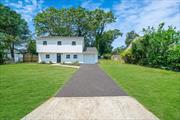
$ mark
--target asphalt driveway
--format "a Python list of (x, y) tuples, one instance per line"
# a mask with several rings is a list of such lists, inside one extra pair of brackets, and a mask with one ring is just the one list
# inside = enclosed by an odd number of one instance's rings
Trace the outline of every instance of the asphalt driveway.
[(100, 69), (98, 65), (81, 65), (80, 69), (78, 70), (56, 96), (51, 98), (30, 113), (23, 117), (21, 120), (52, 120), (76, 119), (80, 120), (89, 119), (93, 119), (100, 120), (104, 119), (129, 120), (160, 120), (145, 108), (135, 99), (131, 97), (126, 95), (126, 93), (121, 90), (109, 76)]
[(60, 91), (56, 96), (57, 97), (85, 97), (102, 96), (127, 96), (127, 95), (122, 89), (118, 87), (114, 81), (104, 72), (100, 69), (98, 65), (94, 64), (96, 65), (81, 65), (80, 68), (72, 77)]

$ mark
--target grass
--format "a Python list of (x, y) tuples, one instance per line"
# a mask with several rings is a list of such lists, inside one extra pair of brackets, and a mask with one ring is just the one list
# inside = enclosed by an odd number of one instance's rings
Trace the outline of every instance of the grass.
[(158, 117), (163, 120), (179, 120), (180, 118), (180, 73), (176, 72), (163, 70), (159, 69), (149, 68), (136, 65), (125, 64), (121, 64), (117, 62), (107, 61), (101, 61), (100, 63), (100, 67), (111, 76), (113, 80), (131, 96), (135, 97), (135, 98)]
[(53, 66), (45, 64), (13, 64), (9, 65), (0, 65), (0, 119), (3, 120), (18, 120), (23, 117), (28, 113), (48, 99), (54, 95), (64, 84), (72, 75), (75, 71), (75, 69), (56, 66)]

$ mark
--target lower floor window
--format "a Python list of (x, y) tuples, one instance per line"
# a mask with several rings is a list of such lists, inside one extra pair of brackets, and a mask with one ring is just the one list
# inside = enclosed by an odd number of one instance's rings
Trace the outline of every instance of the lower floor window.
[(69, 59), (70, 59), (70, 55), (66, 55), (66, 58)]
[(50, 55), (48, 54), (46, 54), (46, 58), (50, 58)]
[(73, 58), (76, 59), (77, 59), (77, 55), (74, 55)]

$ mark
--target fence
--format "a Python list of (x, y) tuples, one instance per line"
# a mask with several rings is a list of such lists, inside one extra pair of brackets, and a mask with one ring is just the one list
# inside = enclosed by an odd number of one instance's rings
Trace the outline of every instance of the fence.
[(24, 54), (23, 57), (23, 62), (37, 62), (38, 60), (38, 56), (36, 55), (28, 54)]

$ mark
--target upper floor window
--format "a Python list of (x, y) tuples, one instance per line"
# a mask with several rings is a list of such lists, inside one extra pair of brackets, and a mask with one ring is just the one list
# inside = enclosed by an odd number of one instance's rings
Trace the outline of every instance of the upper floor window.
[(43, 41), (43, 45), (47, 45), (47, 41)]
[(58, 40), (57, 45), (61, 45), (61, 41), (59, 41)]
[(72, 45), (76, 45), (76, 41), (72, 41)]
[(50, 56), (49, 54), (46, 54), (46, 57), (47, 59), (51, 57)]
[(77, 55), (73, 55), (73, 58), (76, 59), (77, 59)]
[(66, 59), (70, 59), (70, 55), (66, 55)]

